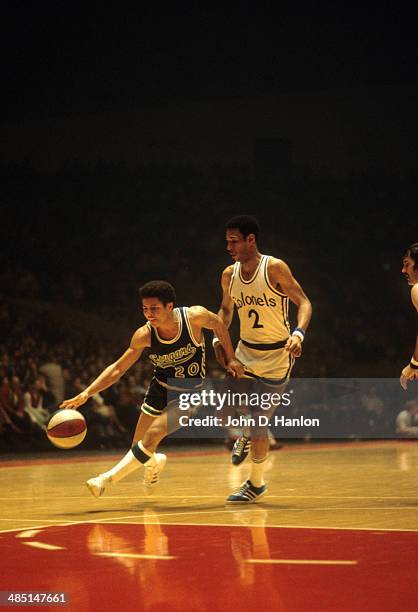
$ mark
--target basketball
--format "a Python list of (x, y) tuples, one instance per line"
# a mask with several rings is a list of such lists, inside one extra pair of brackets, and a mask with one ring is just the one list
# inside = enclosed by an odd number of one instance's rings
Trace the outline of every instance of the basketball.
[(75, 447), (83, 441), (87, 432), (86, 422), (83, 415), (76, 410), (68, 409), (63, 409), (57, 411), (51, 418), (47, 427), (47, 435), (49, 440), (57, 447), (65, 449), (70, 449)]

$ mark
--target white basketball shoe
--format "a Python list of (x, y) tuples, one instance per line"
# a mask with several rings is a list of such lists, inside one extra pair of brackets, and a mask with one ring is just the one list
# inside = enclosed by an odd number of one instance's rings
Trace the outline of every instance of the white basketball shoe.
[(101, 496), (104, 492), (106, 487), (110, 482), (110, 478), (106, 478), (101, 474), (98, 476), (90, 479), (86, 481), (86, 485), (93, 496), (97, 497)]
[(160, 475), (165, 466), (167, 458), (165, 454), (161, 453), (156, 453), (155, 458), (155, 463), (146, 467), (145, 465), (143, 483), (148, 493), (158, 484)]

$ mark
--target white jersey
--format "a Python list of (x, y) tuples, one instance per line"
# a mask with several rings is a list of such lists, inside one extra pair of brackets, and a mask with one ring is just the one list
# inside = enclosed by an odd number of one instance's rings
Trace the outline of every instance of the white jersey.
[(288, 320), (289, 298), (286, 294), (282, 293), (273, 287), (268, 276), (268, 265), (270, 257), (262, 254), (258, 267), (250, 280), (243, 280), (240, 262), (235, 263), (229, 289), (229, 293), (238, 311), (240, 322), (240, 336), (243, 341), (253, 344), (273, 344), (287, 339), (290, 334), (290, 328)]

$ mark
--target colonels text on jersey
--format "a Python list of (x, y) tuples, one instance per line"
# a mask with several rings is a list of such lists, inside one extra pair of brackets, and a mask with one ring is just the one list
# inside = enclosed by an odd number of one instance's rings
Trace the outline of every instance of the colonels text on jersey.
[(242, 340), (251, 343), (272, 343), (286, 340), (291, 332), (288, 319), (289, 301), (288, 296), (273, 287), (268, 276), (268, 268), (269, 256), (262, 255), (258, 266), (252, 278), (248, 280), (243, 280), (240, 262), (235, 262), (229, 290), (230, 295), (236, 306), (240, 320), (240, 335)]
[(173, 310), (179, 324), (179, 328), (177, 336), (171, 340), (165, 340), (160, 337), (157, 330), (148, 324), (151, 334), (151, 347), (149, 358), (153, 364), (155, 369), (154, 374), (158, 381), (165, 383), (170, 379), (176, 378), (181, 379), (198, 378), (203, 379), (205, 376), (205, 351), (204, 338), (200, 344), (194, 337), (192, 328), (188, 318), (188, 307), (180, 307)]

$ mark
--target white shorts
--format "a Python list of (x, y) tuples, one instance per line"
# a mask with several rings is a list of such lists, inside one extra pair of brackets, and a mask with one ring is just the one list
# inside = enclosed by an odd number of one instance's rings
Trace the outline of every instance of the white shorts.
[(248, 373), (261, 378), (272, 379), (277, 383), (279, 381), (285, 383), (289, 378), (295, 359), (286, 349), (282, 348), (271, 350), (260, 350), (246, 347), (240, 339), (236, 351), (236, 357), (244, 366)]

